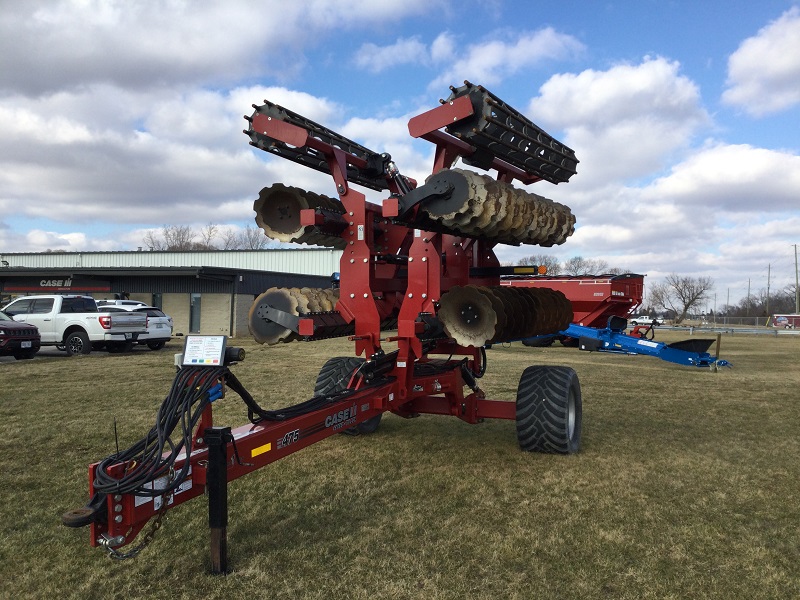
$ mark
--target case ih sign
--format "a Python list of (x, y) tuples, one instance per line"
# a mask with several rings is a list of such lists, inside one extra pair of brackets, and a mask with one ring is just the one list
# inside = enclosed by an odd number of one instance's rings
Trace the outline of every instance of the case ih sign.
[(29, 277), (6, 281), (2, 289), (4, 292), (27, 293), (45, 292), (49, 293), (62, 292), (110, 292), (111, 288), (110, 282), (87, 279), (79, 279), (59, 277), (45, 278), (33, 278)]

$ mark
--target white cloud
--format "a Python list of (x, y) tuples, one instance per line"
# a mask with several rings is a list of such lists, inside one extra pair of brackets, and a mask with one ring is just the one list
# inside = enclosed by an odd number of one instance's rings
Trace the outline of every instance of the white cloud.
[(729, 58), (727, 87), (722, 96), (723, 103), (741, 107), (750, 114), (757, 117), (777, 112), (800, 103), (800, 7), (795, 6), (787, 11), (778, 19), (760, 30), (756, 35), (745, 40)]
[(565, 130), (564, 142), (575, 150), (581, 163), (570, 184), (583, 189), (587, 186), (595, 187), (606, 181), (638, 178), (666, 167), (666, 160), (678, 149), (686, 147), (699, 126), (709, 123), (709, 118), (702, 105), (699, 89), (691, 80), (679, 73), (680, 65), (663, 58), (646, 58), (638, 65), (622, 64), (604, 71), (586, 70), (577, 74), (562, 74), (551, 77), (540, 89), (540, 95), (529, 102), (528, 113), (532, 120), (548, 131), (552, 128)]
[(726, 211), (722, 214), (737, 212), (759, 214), (798, 210), (797, 191), (800, 187), (800, 156), (788, 153), (743, 145), (716, 143), (693, 154), (684, 161), (673, 166), (669, 175), (660, 178), (643, 190), (642, 196), (645, 201), (655, 198), (668, 198), (681, 205), (709, 210)]
[(329, 35), (346, 30), (370, 28), (386, 22), (435, 10), (440, 0), (406, 0), (402, 2), (335, 2), (328, 0), (281, 3), (279, 10), (274, 3), (255, 3), (244, 0), (185, 2), (139, 2), (88, 0), (62, 0), (50, 2), (27, 2), (5, 3), (0, 21), (0, 70), (3, 74), (0, 90), (14, 89), (33, 97), (56, 90), (101, 83), (144, 89), (178, 85), (234, 83), (243, 78), (270, 75), (285, 81), (304, 66), (304, 50), (317, 46)]
[(429, 89), (436, 89), (443, 85), (458, 84), (466, 79), (488, 86), (498, 83), (509, 76), (547, 61), (574, 59), (586, 50), (584, 45), (574, 37), (561, 33), (549, 26), (534, 32), (495, 32), (490, 39), (468, 46), (466, 50), (459, 53), (463, 58), (458, 59), (429, 85)]
[(28, 232), (26, 236), (27, 241), (32, 245), (39, 248), (52, 249), (82, 248), (87, 246), (87, 239), (85, 234), (81, 233), (72, 233), (62, 234), (35, 229)]
[[(18, 216), (74, 223), (97, 219), (98, 206), (102, 207), (102, 220), (113, 223), (143, 223), (154, 219), (161, 223), (178, 223), (189, 214), (199, 211), (219, 219), (247, 220), (257, 191), (284, 168), (251, 151), (243, 131), (247, 124), (241, 116), (252, 113), (251, 103), (261, 104), (265, 98), (303, 113), (307, 117), (327, 123), (341, 114), (341, 107), (325, 99), (278, 87), (237, 88), (227, 93), (193, 89), (184, 95), (143, 97), (141, 93), (101, 86), (74, 92), (63, 92), (44, 99), (51, 110), (44, 112), (23, 97), (8, 98), (0, 106), (0, 131), (6, 143), (0, 146), (0, 208)], [(113, 94), (118, 112), (116, 121), (105, 115), (94, 121), (91, 106), (102, 107)], [(247, 199), (249, 205), (243, 212), (239, 203)]]
[(354, 60), (355, 65), (359, 68), (375, 74), (400, 65), (419, 65), (427, 67), (438, 65), (451, 60), (454, 55), (456, 46), (456, 39), (448, 32), (443, 32), (436, 37), (429, 47), (421, 41), (419, 36), (398, 39), (395, 43), (384, 46), (379, 46), (370, 42), (362, 44), (356, 53)]
[[(711, 123), (696, 84), (680, 73), (680, 64), (661, 58), (647, 58), (639, 65), (617, 65), (606, 70), (557, 75), (546, 82), (529, 105), (528, 116), (553, 134), (562, 128), (565, 142), (574, 148), (582, 161), (569, 184), (552, 187), (530, 186), (535, 191), (571, 206), (579, 226), (565, 245), (543, 250), (563, 260), (576, 255), (606, 260), (610, 265), (648, 274), (652, 283), (672, 271), (692, 276), (707, 275), (730, 286), (742, 281), (742, 273), (758, 273), (774, 258), (776, 248), (785, 247), (800, 235), (800, 219), (796, 218), (797, 192), (800, 187), (800, 158), (794, 153), (710, 140), (696, 148), (696, 134)], [(542, 249), (498, 247), (500, 260), (512, 262)], [(753, 249), (761, 244), (771, 249), (742, 253), (741, 246)]]
[(454, 36), (448, 32), (444, 32), (437, 36), (437, 37), (431, 45), (430, 54), (433, 62), (439, 64), (451, 60), (455, 54), (456, 50), (456, 40)]
[(372, 43), (364, 43), (355, 56), (355, 65), (371, 73), (378, 73), (395, 66), (407, 64), (423, 64), (429, 61), (429, 52), (425, 44), (418, 37), (400, 39), (392, 45), (380, 47)]

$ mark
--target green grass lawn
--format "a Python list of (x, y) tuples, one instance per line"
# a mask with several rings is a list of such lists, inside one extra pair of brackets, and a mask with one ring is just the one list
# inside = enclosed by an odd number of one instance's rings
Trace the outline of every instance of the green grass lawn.
[[(735, 367), (717, 372), (673, 365), (649, 357), (605, 355), (558, 347), (535, 349), (516, 344), (488, 350), (489, 368), (481, 384), (489, 398), (513, 400), (521, 371), (531, 363), (573, 366), (581, 378), (584, 406), (582, 451), (569, 457), (519, 452), (513, 421), (488, 421), (475, 427), (447, 417), (424, 416), (410, 421), (388, 414), (374, 436), (335, 436), (229, 485), (229, 576), (210, 576), (206, 501), (201, 497), (168, 513), (152, 544), (136, 560), (114, 561), (89, 546), (88, 529), (67, 529), (60, 524), (60, 514), (87, 501), (87, 465), (114, 451), (113, 422), (116, 418), (121, 447), (131, 444), (148, 430), (174, 376), (171, 353), (181, 351), (178, 342), (157, 353), (139, 349), (132, 354), (50, 358), (1, 364), (0, 421), (0, 598), (520, 598), (800, 598), (800, 367), (800, 337), (723, 336), (722, 353)], [(352, 354), (352, 345), (344, 340), (266, 347), (236, 340), (248, 350), (248, 358), (233, 370), (262, 406), (273, 408), (310, 398), (317, 372), (327, 357)], [(215, 405), (217, 425), (241, 425), (247, 413), (235, 393)], [(678, 333), (660, 332), (657, 339), (675, 341)]]

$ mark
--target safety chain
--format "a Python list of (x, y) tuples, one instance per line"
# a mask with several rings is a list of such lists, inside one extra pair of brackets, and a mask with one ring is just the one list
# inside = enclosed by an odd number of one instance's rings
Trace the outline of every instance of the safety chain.
[[(126, 552), (121, 552), (110, 546), (108, 542), (103, 543), (107, 552), (109, 557), (118, 560), (124, 560), (134, 558), (146, 547), (151, 543), (156, 533), (161, 527), (162, 521), (168, 507), (168, 499), (172, 498), (172, 491), (166, 491), (160, 497), (162, 502), (161, 507), (155, 517), (152, 521), (150, 527), (145, 533), (140, 544), (134, 548)], [(168, 483), (172, 481), (174, 477), (174, 470), (171, 470)]]

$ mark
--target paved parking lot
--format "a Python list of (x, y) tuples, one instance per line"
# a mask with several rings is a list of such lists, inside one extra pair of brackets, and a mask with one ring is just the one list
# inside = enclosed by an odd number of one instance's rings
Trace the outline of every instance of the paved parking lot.
[[(67, 359), (71, 358), (63, 351), (58, 350), (55, 346), (43, 346), (32, 360), (35, 361), (44, 358), (58, 358)], [(169, 356), (182, 351), (182, 338), (179, 338), (177, 342), (174, 338), (171, 343), (156, 352)], [(135, 345), (131, 353), (148, 352), (146, 353), (154, 352), (145, 345)], [(0, 364), (19, 362), (30, 362), (28, 361), (18, 361), (12, 356), (0, 356)], [(105, 356), (109, 353), (103, 349), (97, 351), (93, 351), (87, 356)], [(124, 354), (118, 354), (118, 356), (124, 356)]]

